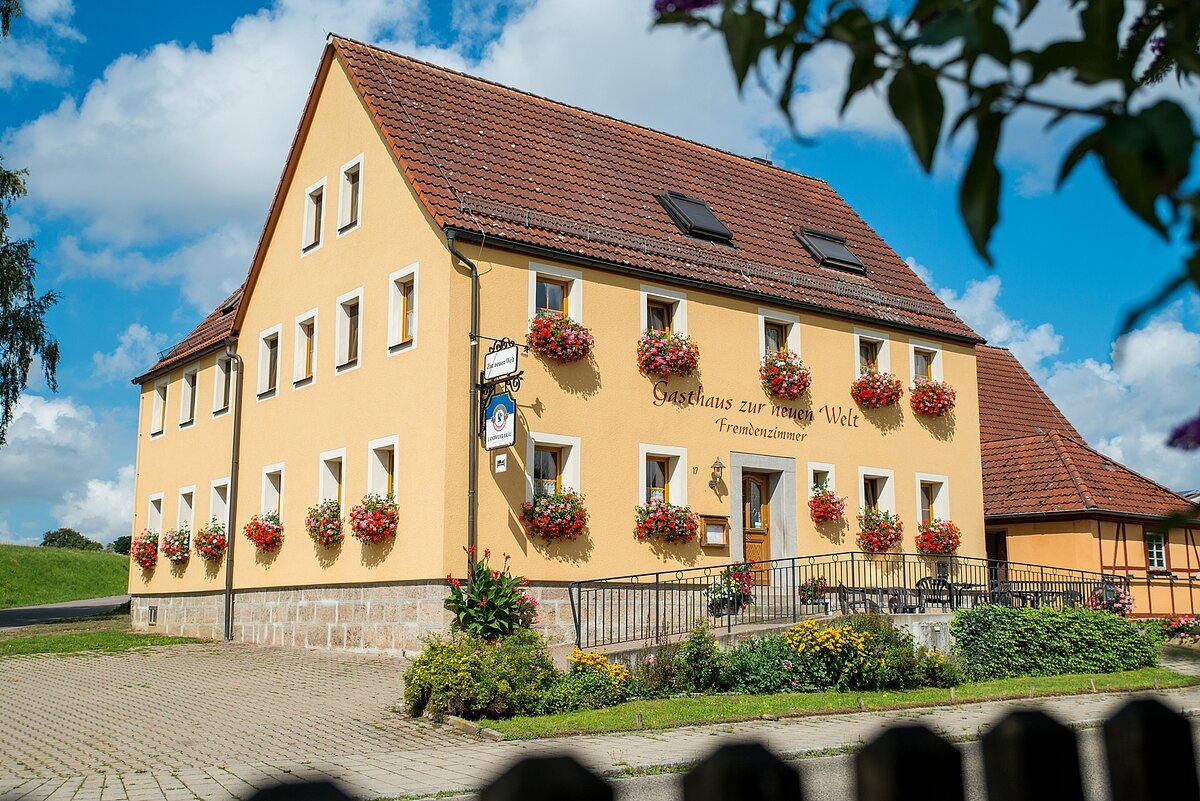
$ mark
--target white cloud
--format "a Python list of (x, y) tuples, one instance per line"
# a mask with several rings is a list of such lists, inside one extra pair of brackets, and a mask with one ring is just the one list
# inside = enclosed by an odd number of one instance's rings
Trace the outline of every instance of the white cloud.
[(129, 534), (133, 513), (135, 472), (133, 464), (120, 467), (115, 480), (90, 479), (82, 491), (68, 491), (52, 511), (59, 525), (74, 528), (89, 537), (107, 543), (116, 537)]
[[(1009, 316), (998, 302), (1002, 287), (1000, 277), (993, 275), (979, 281), (970, 281), (962, 293), (946, 288), (936, 289), (938, 296), (978, 333), (991, 344), (1007, 348), (1038, 378), (1042, 361), (1061, 352), (1062, 338), (1048, 322), (1032, 327)], [(926, 277), (930, 274), (923, 270)]]
[(108, 381), (126, 381), (143, 372), (154, 364), (157, 359), (157, 354), (169, 344), (165, 334), (151, 332), (147, 327), (138, 323), (131, 323), (119, 337), (119, 343), (113, 352), (98, 352), (93, 354), (93, 374), (98, 378)]
[(14, 39), (0, 44), (0, 91), (7, 91), (20, 81), (58, 83), (65, 81), (70, 73), (69, 69), (57, 60), (44, 42), (28, 39)]
[(69, 24), (74, 14), (73, 0), (24, 0), (21, 20), (26, 20), (37, 26), (49, 28), (56, 37), (78, 41), (84, 41), (84, 36)]

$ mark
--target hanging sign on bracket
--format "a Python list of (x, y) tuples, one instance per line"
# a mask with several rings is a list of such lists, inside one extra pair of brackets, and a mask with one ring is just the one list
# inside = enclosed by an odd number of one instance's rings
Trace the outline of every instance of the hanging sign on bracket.
[(488, 450), (510, 447), (515, 444), (515, 400), (508, 392), (495, 395), (487, 405), (484, 423), (484, 447)]

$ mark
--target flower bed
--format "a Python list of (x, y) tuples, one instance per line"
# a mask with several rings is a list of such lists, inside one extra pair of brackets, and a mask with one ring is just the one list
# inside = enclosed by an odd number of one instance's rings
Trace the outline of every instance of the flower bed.
[(190, 555), (190, 532), (186, 524), (176, 529), (168, 530), (162, 534), (162, 553), (170, 562), (179, 563), (187, 561)]
[[(502, 568), (492, 568), (490, 564), (491, 549), (484, 549), (482, 558), (475, 562), (474, 571), (465, 583), (448, 574), (447, 581), (451, 590), (443, 606), (453, 614), (452, 628), (486, 640), (508, 635), (519, 629), (527, 629), (538, 622), (537, 601), (522, 588), (529, 582), (525, 577), (511, 575), (509, 567), (509, 556), (505, 553)], [(474, 554), (474, 546), (463, 549)]]
[(875, 509), (868, 509), (858, 516), (859, 530), (857, 541), (860, 548), (866, 553), (879, 553), (892, 550), (901, 542), (903, 528), (900, 520), (888, 512)]
[(591, 353), (594, 343), (593, 335), (582, 325), (564, 314), (552, 312), (540, 314), (532, 319), (526, 337), (527, 344), (534, 353), (556, 363), (565, 364), (586, 359)]
[(378, 543), (395, 536), (398, 525), (398, 508), (391, 495), (383, 496), (376, 494), (367, 494), (360, 503), (352, 508), (350, 518), (352, 533), (362, 543)]
[(144, 531), (131, 539), (130, 554), (132, 561), (144, 570), (152, 570), (156, 566), (158, 555), (158, 547), (159, 539), (157, 534), (149, 531)]
[(956, 552), (961, 543), (961, 531), (952, 521), (946, 520), (934, 519), (920, 524), (916, 538), (916, 548), (918, 553), (930, 555), (937, 555), (952, 554)]
[(955, 405), (956, 395), (955, 391), (948, 383), (918, 377), (910, 389), (910, 404), (915, 414), (930, 416), (942, 416), (952, 411)]
[(874, 409), (897, 404), (902, 396), (903, 392), (900, 380), (890, 373), (868, 370), (852, 383), (850, 393), (856, 403), (866, 409)]
[(275, 552), (281, 547), (284, 536), (284, 529), (277, 512), (269, 512), (264, 514), (254, 516), (249, 520), (244, 528), (244, 535), (260, 550), (266, 552)]
[(820, 524), (843, 518), (845, 506), (845, 498), (839, 496), (825, 485), (823, 484), (813, 488), (811, 497), (808, 503), (810, 511), (810, 516), (814, 523)]
[(765, 392), (772, 397), (789, 400), (797, 398), (806, 392), (811, 384), (811, 372), (801, 361), (798, 355), (790, 351), (767, 353), (763, 358), (760, 368), (760, 381)]
[(344, 537), (344, 524), (339, 501), (335, 499), (326, 499), (307, 511), (305, 524), (307, 532), (315, 543), (323, 547), (329, 548), (341, 543)]
[(531, 502), (523, 503), (521, 519), (528, 536), (541, 538), (549, 542), (577, 539), (587, 528), (588, 515), (582, 494), (570, 489), (563, 492), (538, 496)]
[(1121, 617), (1126, 617), (1133, 611), (1133, 601), (1128, 591), (1114, 584), (1103, 584), (1093, 590), (1085, 602), (1087, 607), (1091, 609), (1109, 612)]
[(754, 580), (750, 565), (744, 561), (724, 568), (717, 579), (707, 588), (708, 610), (710, 614), (715, 616), (737, 614), (742, 607), (753, 602), (752, 593)]
[(647, 329), (642, 333), (637, 346), (637, 363), (641, 374), (665, 376), (673, 375), (688, 376), (698, 368), (699, 348), (685, 335)]
[(206, 560), (215, 561), (223, 558), (227, 545), (227, 539), (225, 529), (214, 517), (210, 522), (208, 526), (197, 530), (193, 536), (193, 543), (196, 553)]
[(1163, 639), (1186, 644), (1200, 644), (1200, 622), (1195, 617), (1189, 616), (1171, 615), (1161, 620)]
[(635, 536), (639, 541), (654, 540), (672, 544), (688, 543), (696, 537), (699, 527), (699, 517), (687, 507), (675, 506), (660, 500), (653, 500), (636, 508)]

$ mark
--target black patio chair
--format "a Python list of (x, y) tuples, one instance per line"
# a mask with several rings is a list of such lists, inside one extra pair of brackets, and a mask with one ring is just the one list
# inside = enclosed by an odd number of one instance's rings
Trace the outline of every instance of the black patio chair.
[(865, 590), (850, 590), (843, 584), (839, 583), (837, 590), (837, 595), (840, 611), (844, 614), (851, 614), (856, 611), (866, 613), (879, 613), (879, 605), (868, 598)]
[(1011, 584), (1005, 581), (993, 581), (989, 590), (989, 599), (991, 603), (1008, 607), (1014, 607), (1014, 593)]
[(954, 607), (954, 598), (953, 589), (946, 579), (931, 577), (926, 577), (916, 581), (916, 590), (922, 611), (932, 604), (950, 608)]
[(888, 603), (889, 611), (894, 614), (924, 612), (921, 594), (901, 587), (888, 590)]
[(1081, 592), (1077, 590), (1066, 590), (1062, 592), (1062, 602), (1063, 608), (1075, 608), (1081, 604), (1083, 597)]

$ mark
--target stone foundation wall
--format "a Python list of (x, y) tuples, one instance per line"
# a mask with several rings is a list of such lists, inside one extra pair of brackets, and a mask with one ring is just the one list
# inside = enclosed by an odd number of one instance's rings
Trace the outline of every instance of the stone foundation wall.
[[(449, 631), (450, 613), (442, 606), (448, 591), (443, 582), (412, 582), (391, 584), (237, 590), (234, 596), (234, 641), (265, 645), (330, 649), (411, 656), (423, 650), (422, 637), (428, 633)], [(224, 595), (217, 592), (173, 595), (134, 595), (130, 606), (133, 628), (180, 636), (222, 640), (224, 628)], [(531, 584), (527, 589), (539, 604), (539, 622), (535, 627), (553, 645), (575, 641), (567, 587)], [(156, 624), (150, 624), (151, 607), (155, 607)]]

